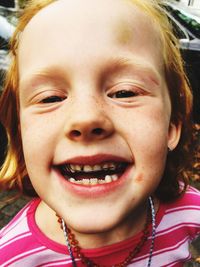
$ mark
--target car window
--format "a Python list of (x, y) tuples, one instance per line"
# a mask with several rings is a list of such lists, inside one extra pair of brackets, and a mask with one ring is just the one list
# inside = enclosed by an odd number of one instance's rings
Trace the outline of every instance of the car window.
[(172, 28), (175, 35), (178, 39), (188, 39), (188, 37), (185, 33), (177, 23), (175, 23), (175, 21), (169, 17), (170, 23), (172, 24)]
[(195, 37), (200, 38), (200, 23), (196, 20), (188, 15), (187, 15), (179, 10), (173, 8), (169, 6), (168, 5), (167, 9), (177, 21), (179, 21), (181, 24), (182, 25), (195, 36)]
[(0, 49), (8, 50), (8, 46), (9, 40), (12, 35), (14, 31), (14, 26), (8, 22), (6, 18), (0, 15)]
[(6, 40), (0, 36), (0, 50), (3, 49), (4, 50), (8, 50), (9, 47), (8, 40)]

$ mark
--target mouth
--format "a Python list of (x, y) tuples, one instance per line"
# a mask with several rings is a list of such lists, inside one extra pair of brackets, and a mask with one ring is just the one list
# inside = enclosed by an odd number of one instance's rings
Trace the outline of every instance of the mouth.
[(61, 175), (69, 182), (73, 184), (83, 185), (88, 186), (93, 186), (101, 184), (106, 184), (111, 183), (118, 180), (123, 174), (126, 170), (130, 164), (131, 163), (123, 162), (112, 162), (108, 161), (110, 162), (105, 162), (93, 165), (79, 164), (74, 164), (68, 163), (59, 165), (57, 168)]

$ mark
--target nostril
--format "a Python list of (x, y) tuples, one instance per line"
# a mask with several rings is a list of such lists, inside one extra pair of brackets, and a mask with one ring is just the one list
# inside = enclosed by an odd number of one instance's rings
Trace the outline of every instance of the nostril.
[(92, 130), (92, 134), (96, 135), (100, 135), (105, 131), (101, 128), (96, 128)]
[(106, 130), (102, 128), (92, 128), (92, 129), (90, 127), (83, 129), (78, 129), (80, 130), (75, 129), (70, 131), (68, 136), (70, 137), (68, 138), (74, 139), (81, 140), (85, 138), (89, 138), (93, 139), (94, 138), (101, 138), (105, 136), (106, 136)]

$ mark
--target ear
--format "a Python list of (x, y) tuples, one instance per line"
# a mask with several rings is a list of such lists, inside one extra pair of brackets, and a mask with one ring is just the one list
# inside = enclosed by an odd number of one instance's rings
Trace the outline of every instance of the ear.
[(169, 127), (168, 138), (168, 147), (170, 151), (174, 150), (178, 144), (180, 139), (182, 126), (181, 123), (178, 123), (177, 125), (173, 123), (170, 123)]

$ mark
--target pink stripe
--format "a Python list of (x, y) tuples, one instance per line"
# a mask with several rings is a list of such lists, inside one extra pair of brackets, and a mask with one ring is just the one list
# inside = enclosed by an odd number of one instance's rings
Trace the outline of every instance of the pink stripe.
[[(60, 266), (61, 263), (63, 266), (63, 263), (65, 267), (67, 265), (65, 264), (70, 264), (69, 266), (71, 267), (72, 266), (72, 262), (71, 259), (67, 259), (67, 260), (62, 261), (64, 260), (62, 260), (47, 262), (40, 265), (35, 266), (38, 267), (49, 267)], [(80, 261), (81, 260), (77, 260), (76, 258), (76, 262)]]
[(0, 247), (1, 249), (6, 246), (9, 245), (10, 245), (14, 242), (19, 241), (19, 240), (32, 235), (30, 232), (25, 232), (23, 233), (13, 237), (14, 238), (10, 239), (7, 241), (3, 243), (2, 244)]
[(189, 236), (187, 236), (187, 237), (177, 243), (176, 244), (176, 245), (168, 247), (167, 248), (158, 250), (153, 253), (153, 255), (157, 255), (162, 253), (165, 252), (173, 251), (179, 247), (183, 244), (187, 242), (189, 240)]
[(195, 192), (199, 194), (199, 190), (193, 187), (189, 187), (189, 191), (188, 191), (190, 194), (190, 191)]
[[(186, 212), (183, 210), (182, 210), (170, 213), (166, 214), (163, 219), (157, 227), (157, 232), (164, 231), (182, 223), (186, 225), (190, 225), (191, 223), (198, 226), (200, 222), (199, 220), (200, 214), (200, 212), (196, 212), (195, 210), (189, 210)], [(199, 226), (196, 230), (196, 232), (199, 231)], [(187, 219), (188, 221), (188, 222), (186, 221)]]
[(26, 207), (25, 207), (10, 221), (0, 232), (0, 237), (6, 235), (10, 230), (11, 232), (14, 227), (15, 229), (16, 224), (17, 224), (26, 216), (27, 212), (27, 211), (29, 207), (27, 204)]
[[(199, 224), (195, 223), (180, 223), (176, 225), (175, 225), (172, 227), (167, 228), (163, 230), (157, 231), (156, 235), (157, 237), (160, 236), (176, 231), (181, 230), (181, 228), (191, 227), (195, 227), (194, 228), (196, 234), (196, 227), (200, 227), (200, 222)], [(190, 230), (191, 232), (191, 229)], [(185, 232), (184, 233), (185, 235)]]
[[(183, 266), (183, 262), (179, 263), (181, 262), (178, 260), (175, 261), (171, 263), (166, 265), (166, 267), (168, 266), (169, 267), (180, 267), (178, 266), (182, 267)], [(191, 254), (189, 254), (189, 256), (184, 259), (184, 262), (186, 262), (190, 260), (191, 258)]]
[[(154, 250), (153, 255), (154, 262), (156, 259), (156, 257), (164, 253), (170, 252), (172, 252), (170, 251), (175, 252), (175, 249), (177, 249), (182, 245), (185, 243), (187, 243), (189, 238), (187, 236), (186, 238), (177, 243), (176, 244), (176, 245), (161, 249), (158, 249)], [(131, 262), (135, 263), (140, 261), (143, 260), (147, 259), (149, 257), (149, 253), (147, 254), (136, 258)], [(156, 243), (161, 244), (161, 242), (158, 242)], [(164, 256), (163, 259), (164, 261)], [(187, 257), (188, 259), (188, 256)]]
[(172, 212), (181, 211), (186, 210), (184, 211), (191, 210), (195, 210), (200, 211), (200, 206), (196, 206), (193, 205), (189, 206), (182, 206), (170, 209), (167, 209), (165, 212), (165, 214), (172, 213)]
[(47, 249), (43, 246), (32, 250), (27, 251), (16, 256), (4, 263), (1, 267), (5, 267), (10, 265), (7, 264), (11, 264), (20, 260), (21, 259), (23, 259), (26, 255), (26, 257), (30, 255), (35, 254), (39, 252), (41, 252)]

